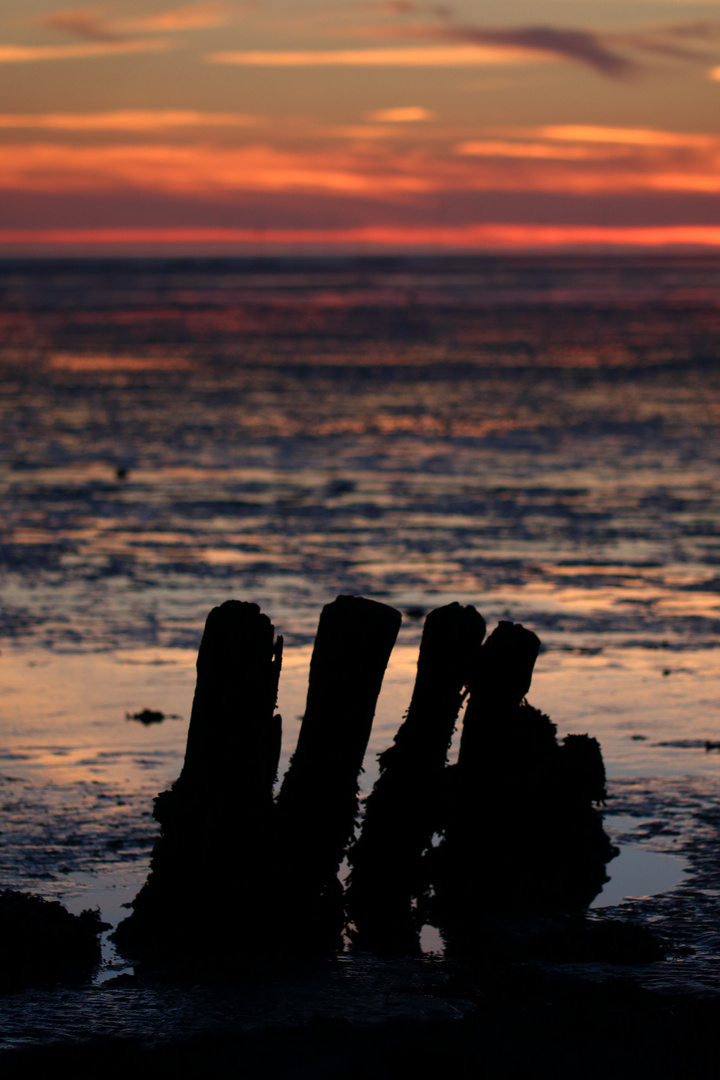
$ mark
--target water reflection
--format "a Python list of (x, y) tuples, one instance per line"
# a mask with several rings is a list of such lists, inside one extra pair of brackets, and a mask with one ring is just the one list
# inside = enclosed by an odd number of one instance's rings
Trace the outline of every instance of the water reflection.
[(610, 880), (589, 906), (594, 909), (616, 906), (629, 899), (648, 897), (668, 892), (681, 885), (689, 868), (687, 861), (682, 858), (648, 850), (636, 844), (620, 845), (620, 853), (608, 869)]
[[(39, 644), (120, 648), (139, 643), (193, 648), (208, 605), (232, 592), (260, 601), (277, 619), (291, 614), (296, 643), (312, 639), (316, 601), (343, 592), (383, 594), (399, 607), (456, 600), (532, 622), (548, 643), (598, 647), (609, 640), (695, 648), (715, 642), (719, 623), (716, 521), (720, 497), (714, 435), (720, 400), (716, 365), (720, 333), (712, 261), (659, 263), (607, 260), (595, 264), (467, 260), (334, 266), (276, 261), (259, 274), (250, 264), (89, 265), (0, 267), (0, 454), (3, 497), (1, 632)], [(37, 598), (37, 582), (51, 590), (52, 603)], [(408, 308), (408, 294), (425, 300)]]

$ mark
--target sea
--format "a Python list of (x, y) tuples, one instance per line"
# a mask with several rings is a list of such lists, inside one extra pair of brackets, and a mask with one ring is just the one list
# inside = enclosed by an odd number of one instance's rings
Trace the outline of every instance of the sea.
[[(630, 903), (681, 885), (699, 858), (700, 817), (720, 804), (720, 262), (714, 255), (307, 257), (3, 260), (0, 268), (0, 885), (59, 899), (75, 911), (96, 905), (114, 925), (145, 878), (156, 829), (151, 800), (180, 773), (192, 699), (198, 646), (209, 609), (229, 598), (257, 602), (286, 640), (279, 704), (284, 721), (281, 776), (297, 739), (315, 630), (322, 607), (340, 594), (364, 595), (398, 607), (404, 619), (382, 691), (360, 785), (366, 795), (377, 774), (377, 754), (391, 743), (410, 700), (424, 612), (453, 601), (477, 606), (491, 628), (503, 618), (523, 623), (543, 640), (528, 700), (552, 717), (560, 735), (588, 732), (601, 742), (608, 778), (607, 827), (624, 852), (603, 904)], [(132, 717), (146, 708), (166, 717), (147, 726)], [(122, 969), (109, 950), (102, 979)]]

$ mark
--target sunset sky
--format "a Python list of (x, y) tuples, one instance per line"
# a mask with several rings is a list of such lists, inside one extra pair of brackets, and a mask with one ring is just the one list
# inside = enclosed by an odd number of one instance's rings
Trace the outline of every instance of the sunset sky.
[(448, 4), (393, 0), (208, 0), (176, 6), (156, 0), (123, 0), (74, 9), (52, 0), (4, 0), (0, 12), (0, 253), (226, 253), (299, 251), (498, 250), (690, 246), (720, 249), (720, 11), (714, 0), (457, 0)]

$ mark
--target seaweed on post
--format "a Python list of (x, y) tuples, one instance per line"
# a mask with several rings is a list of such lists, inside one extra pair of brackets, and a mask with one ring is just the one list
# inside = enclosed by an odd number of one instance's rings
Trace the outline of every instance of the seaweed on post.
[(453, 603), (430, 612), (424, 626), (413, 693), (407, 715), (390, 748), (379, 756), (380, 774), (366, 802), (361, 834), (348, 855), (351, 869), (347, 894), (347, 911), (351, 938), (356, 945), (386, 954), (410, 954), (419, 952), (419, 929), (412, 902), (423, 892), (422, 857), (438, 824), (438, 801), (453, 731), (485, 631), (485, 622), (474, 607)]
[(343, 896), (337, 873), (353, 834), (358, 810), (358, 779), (386, 667), (400, 627), (401, 615), (395, 608), (364, 598), (342, 595), (322, 610), (311, 662), (307, 701), (297, 745), (277, 800), (283, 890), (286, 898), (282, 920), (291, 952), (320, 953), (342, 946)]
[(605, 800), (605, 776), (599, 744), (588, 736), (569, 736), (559, 744), (555, 726), (548, 717), (525, 701), (541, 641), (521, 625), (502, 621), (483, 645), (472, 681), (457, 765), (452, 767), (443, 843), (427, 855), (435, 893), (428, 901), (429, 920), (440, 928), (451, 952), (472, 953), (490, 948), (487, 919), (577, 911), (586, 907), (606, 882), (605, 865), (617, 852), (604, 832), (600, 815), (593, 804)]

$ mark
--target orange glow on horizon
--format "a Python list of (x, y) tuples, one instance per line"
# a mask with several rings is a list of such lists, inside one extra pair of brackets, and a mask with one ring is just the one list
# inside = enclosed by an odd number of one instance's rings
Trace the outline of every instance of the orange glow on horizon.
[(379, 225), (356, 228), (324, 229), (142, 228), (59, 229), (0, 229), (0, 245), (60, 245), (195, 244), (334, 246), (339, 245), (374, 245), (392, 247), (436, 247), (517, 249), (577, 246), (644, 247), (655, 248), (677, 246), (720, 247), (720, 226), (675, 226), (623, 227), (516, 224), (479, 224), (453, 227), (404, 227)]

